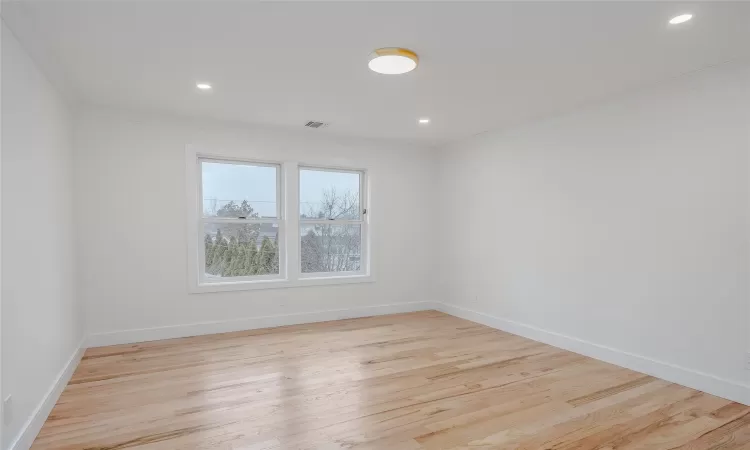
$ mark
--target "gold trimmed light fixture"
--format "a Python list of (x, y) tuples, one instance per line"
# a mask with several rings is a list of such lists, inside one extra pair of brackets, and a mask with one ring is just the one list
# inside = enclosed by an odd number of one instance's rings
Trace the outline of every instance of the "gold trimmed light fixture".
[(402, 48), (380, 48), (370, 53), (368, 67), (375, 72), (383, 74), (403, 74), (414, 70), (418, 64), (418, 58), (417, 54), (410, 50)]

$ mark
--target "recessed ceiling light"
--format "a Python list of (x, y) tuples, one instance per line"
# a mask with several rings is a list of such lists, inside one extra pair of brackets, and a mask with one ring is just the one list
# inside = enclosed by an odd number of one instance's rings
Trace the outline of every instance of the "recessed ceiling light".
[(429, 124), (430, 120), (429, 118), (420, 118), (418, 121), (419, 124)]
[(368, 65), (370, 69), (378, 73), (385, 74), (401, 74), (409, 72), (415, 69), (418, 64), (418, 58), (416, 54), (408, 49), (398, 48), (381, 48), (372, 52), (369, 57), (369, 61)]
[(692, 19), (692, 14), (683, 14), (675, 17), (669, 20), (669, 23), (674, 25), (676, 24), (680, 24), (688, 21)]
[(206, 91), (207, 90), (211, 90), (212, 88), (212, 86), (210, 84), (206, 83), (197, 83), (196, 86), (198, 89)]

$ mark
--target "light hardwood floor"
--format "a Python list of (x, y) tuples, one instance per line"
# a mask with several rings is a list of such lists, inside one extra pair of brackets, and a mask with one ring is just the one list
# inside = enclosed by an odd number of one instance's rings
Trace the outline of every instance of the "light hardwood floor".
[(439, 449), (750, 449), (750, 407), (440, 313), (430, 311), (153, 342), (89, 349), (36, 440), (32, 449), (325, 449), (381, 449), (394, 450)]

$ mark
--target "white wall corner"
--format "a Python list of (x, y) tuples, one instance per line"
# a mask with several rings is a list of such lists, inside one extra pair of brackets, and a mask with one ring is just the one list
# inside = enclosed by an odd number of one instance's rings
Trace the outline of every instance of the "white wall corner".
[(39, 433), (58, 400), (79, 364), (83, 356), (86, 349), (85, 345), (85, 338), (80, 343), (58, 375), (41, 401), (23, 426), (19, 435), (10, 444), (9, 450), (28, 450)]
[(461, 307), (453, 304), (442, 302), (436, 306), (439, 311), (461, 318), (556, 347), (639, 372), (750, 406), (750, 385), (744, 384), (718, 377), (713, 375), (616, 349), (536, 327)]

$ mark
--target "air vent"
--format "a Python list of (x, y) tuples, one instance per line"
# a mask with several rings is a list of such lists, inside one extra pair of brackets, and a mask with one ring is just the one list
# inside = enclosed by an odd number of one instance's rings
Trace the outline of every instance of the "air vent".
[(310, 121), (305, 124), (305, 127), (314, 128), (323, 128), (327, 126), (328, 124), (322, 122)]

